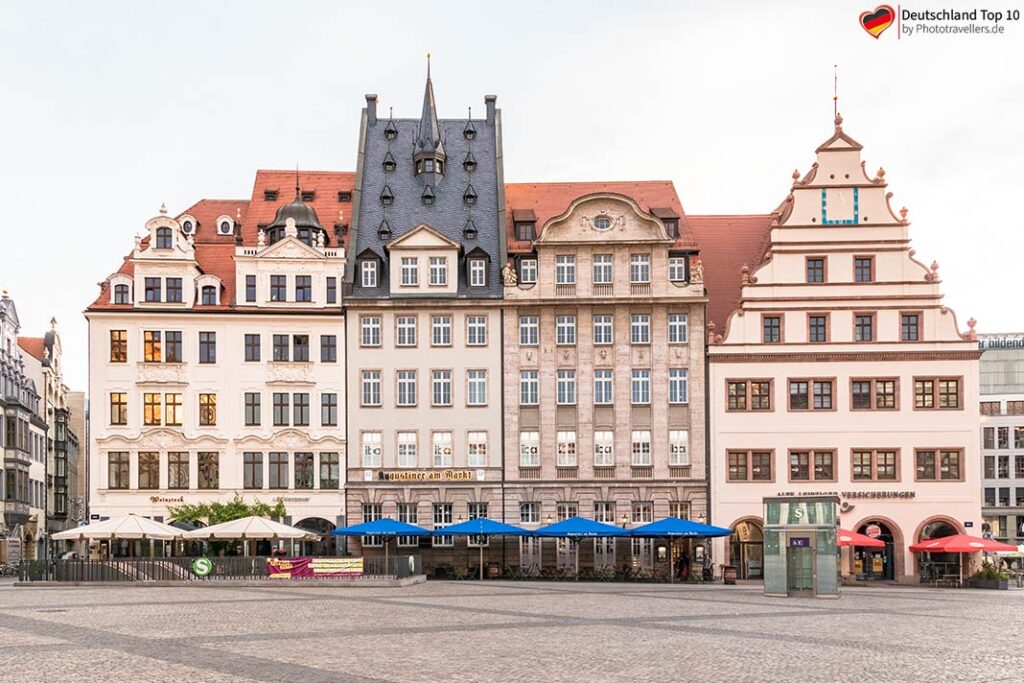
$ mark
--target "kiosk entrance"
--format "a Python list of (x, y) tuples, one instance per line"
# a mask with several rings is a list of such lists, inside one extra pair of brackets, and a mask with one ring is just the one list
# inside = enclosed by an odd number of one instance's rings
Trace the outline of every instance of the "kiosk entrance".
[(764, 498), (764, 589), (766, 595), (794, 597), (839, 597), (839, 557), (836, 542), (839, 498), (834, 496), (786, 497)]

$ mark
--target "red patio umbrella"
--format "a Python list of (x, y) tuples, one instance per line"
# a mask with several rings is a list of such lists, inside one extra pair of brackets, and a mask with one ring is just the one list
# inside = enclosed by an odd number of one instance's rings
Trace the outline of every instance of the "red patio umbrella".
[(876, 538), (872, 538), (866, 535), (846, 530), (839, 528), (837, 535), (837, 545), (841, 547), (852, 546), (885, 548), (885, 542)]
[(983, 551), (992, 552), (1000, 552), (1015, 551), (1017, 547), (996, 541), (962, 534), (957, 534), (939, 538), (924, 540), (909, 547), (910, 552), (943, 552), (960, 554), (960, 580), (962, 584), (963, 570), (962, 553), (974, 553)]

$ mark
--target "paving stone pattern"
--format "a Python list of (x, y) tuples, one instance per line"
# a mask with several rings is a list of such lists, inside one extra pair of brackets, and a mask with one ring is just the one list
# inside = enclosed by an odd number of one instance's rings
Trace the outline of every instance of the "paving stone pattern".
[(1020, 641), (1024, 591), (1009, 592), (888, 587), (847, 589), (840, 600), (764, 598), (758, 586), (684, 586), (580, 583), (430, 582), (404, 589), (324, 587), (18, 588), (0, 585), (0, 681), (65, 681), (339, 683), (379, 681), (972, 681), (1024, 681), (1024, 651)]

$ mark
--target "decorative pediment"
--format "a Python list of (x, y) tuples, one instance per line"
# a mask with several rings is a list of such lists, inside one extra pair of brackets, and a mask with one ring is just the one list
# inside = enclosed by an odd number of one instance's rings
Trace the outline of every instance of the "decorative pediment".
[(141, 237), (136, 237), (135, 254), (136, 258), (168, 260), (194, 260), (195, 254), (193, 236), (183, 232), (179, 223), (173, 218), (162, 213), (146, 222), (145, 229), (149, 239), (143, 247)]
[(251, 445), (256, 446), (269, 446), (286, 450), (297, 450), (317, 448), (330, 448), (343, 451), (346, 441), (343, 439), (332, 436), (325, 436), (317, 438), (313, 438), (306, 432), (291, 428), (287, 428), (268, 435), (249, 435), (236, 440), (240, 447)]
[(113, 449), (121, 448), (128, 449), (162, 451), (210, 449), (222, 448), (228, 443), (228, 439), (220, 438), (210, 435), (186, 436), (182, 431), (161, 427), (146, 430), (134, 437), (117, 434), (100, 439), (96, 442), (104, 448)]
[(580, 197), (573, 201), (565, 212), (546, 223), (536, 243), (541, 244), (607, 242), (611, 241), (630, 242), (661, 242), (670, 243), (674, 241), (667, 233), (663, 224), (654, 216), (644, 211), (629, 197), (613, 193), (596, 193)]
[(389, 250), (400, 249), (459, 249), (459, 244), (441, 233), (427, 224), (421, 224), (393, 240), (386, 245)]
[(268, 247), (258, 252), (256, 256), (259, 259), (325, 259), (325, 254), (315, 248), (310, 246), (293, 236), (287, 236)]

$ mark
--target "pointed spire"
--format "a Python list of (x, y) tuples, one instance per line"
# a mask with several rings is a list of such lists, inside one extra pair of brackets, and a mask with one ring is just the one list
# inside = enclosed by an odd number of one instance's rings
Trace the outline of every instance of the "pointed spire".
[(440, 130), (437, 117), (436, 106), (430, 72), (430, 56), (428, 52), (427, 77), (417, 143), (417, 150), (437, 150), (443, 153)]
[(297, 199), (301, 197), (300, 183), (299, 170), (299, 166), (297, 163), (296, 167), (295, 180), (295, 190), (296, 194), (295, 195)]

